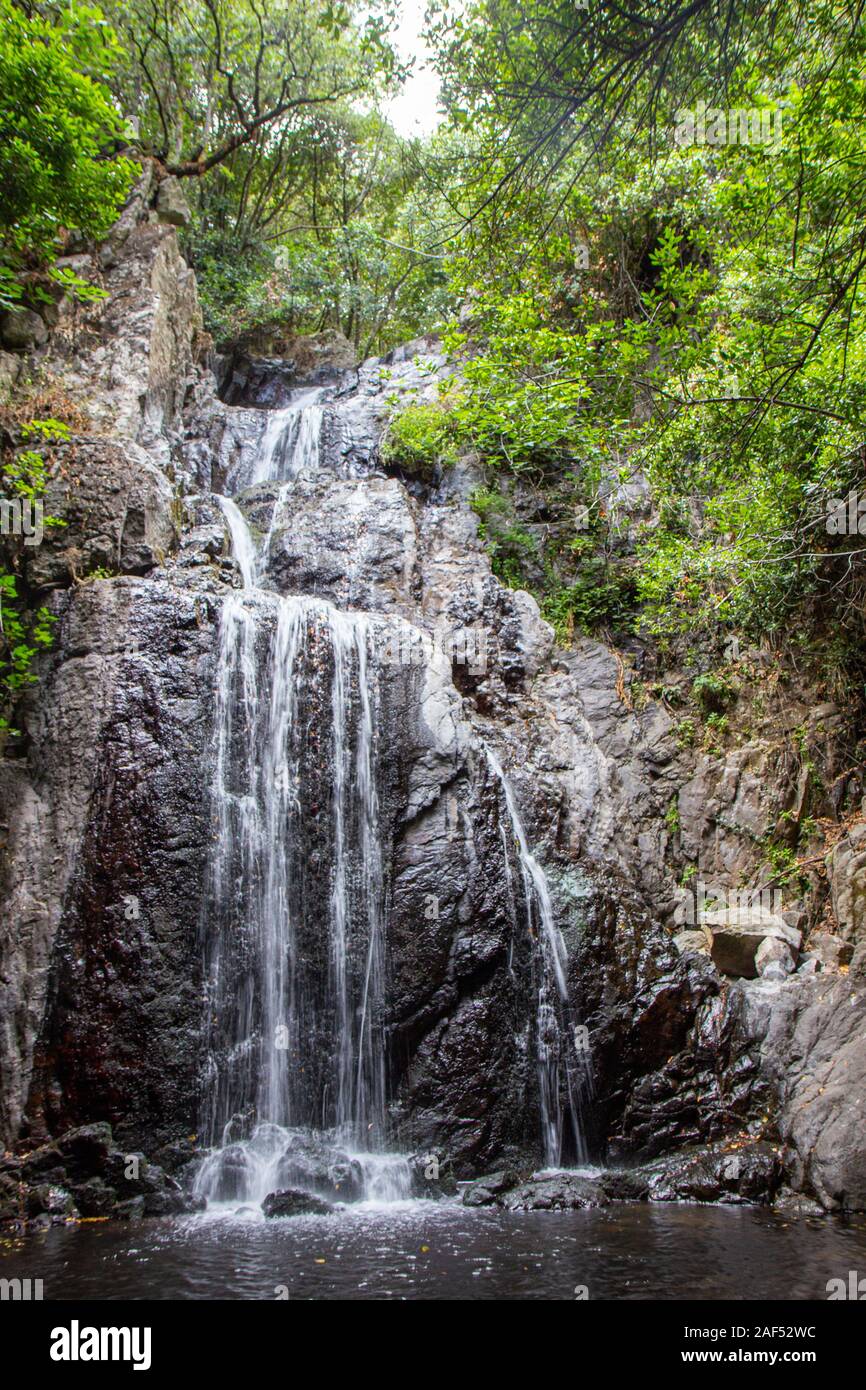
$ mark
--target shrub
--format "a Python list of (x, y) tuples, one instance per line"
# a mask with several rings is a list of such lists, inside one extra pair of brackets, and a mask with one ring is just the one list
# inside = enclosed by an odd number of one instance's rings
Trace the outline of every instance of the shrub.
[(452, 468), (457, 460), (457, 448), (452, 424), (447, 407), (439, 403), (411, 405), (393, 417), (389, 424), (380, 448), (381, 458), (386, 464), (399, 467), (406, 472), (427, 478), (431, 477), (437, 468)]

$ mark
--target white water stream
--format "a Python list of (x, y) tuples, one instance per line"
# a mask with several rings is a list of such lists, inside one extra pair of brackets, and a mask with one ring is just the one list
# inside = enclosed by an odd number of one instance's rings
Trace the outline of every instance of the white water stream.
[[(264, 561), (296, 478), (319, 467), (323, 393), (313, 390), (269, 417), (252, 482), (281, 482), (267, 536), (258, 547), (235, 500), (218, 496), (244, 586), (225, 599), (221, 618), (216, 700), (216, 750), (213, 785), (214, 835), (205, 937), (208, 1052), (203, 1127), (211, 1146), (198, 1173), (195, 1189), (212, 1203), (260, 1203), (267, 1193), (289, 1185), (339, 1199), (396, 1200), (409, 1195), (412, 1175), (404, 1156), (387, 1153), (384, 1015), (383, 867), (378, 805), (376, 715), (368, 669), (372, 646), (369, 618), (312, 597), (282, 597), (260, 587)], [(559, 1020), (567, 1006), (564, 943), (555, 922), (546, 876), (530, 850), (509, 782), (492, 751), (484, 751), (499, 782), (517, 850), (528, 924), (537, 942), (537, 1067), (546, 1165), (561, 1162), (566, 1125), (579, 1162), (585, 1160), (574, 1075)]]

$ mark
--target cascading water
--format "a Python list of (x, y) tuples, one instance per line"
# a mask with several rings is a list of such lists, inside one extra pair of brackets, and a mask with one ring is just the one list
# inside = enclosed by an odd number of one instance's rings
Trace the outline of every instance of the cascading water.
[[(317, 391), (270, 416), (253, 482), (280, 482), (267, 535), (257, 548), (241, 510), (232, 498), (219, 497), (244, 585), (225, 600), (221, 619), (215, 716), (214, 837), (205, 926), (207, 1038), (203, 1131), (211, 1147), (199, 1170), (195, 1190), (214, 1202), (260, 1202), (267, 1193), (289, 1185), (339, 1199), (406, 1197), (412, 1184), (408, 1160), (387, 1152), (382, 844), (377, 787), (376, 691), (372, 620), (313, 597), (283, 597), (259, 587), (270, 542), (296, 477), (318, 466), (322, 412)], [(545, 1165), (587, 1158), (579, 1118), (579, 1092), (588, 1077), (570, 1046), (564, 943), (555, 922), (547, 879), (529, 846), (509, 782), (493, 752), (483, 749), (503, 795), (502, 835), (510, 902), (518, 910), (517, 876), (534, 948), (538, 1086)], [(516, 844), (519, 876), (510, 867)]]
[(232, 542), (233, 555), (241, 571), (244, 588), (250, 588), (254, 585), (257, 567), (257, 553), (246, 520), (236, 503), (230, 498), (223, 496), (217, 496), (217, 501), (226, 519)]
[(555, 921), (548, 881), (543, 869), (531, 851), (511, 786), (498, 759), (485, 743), (484, 755), (501, 788), (518, 855), (529, 927), (536, 945), (537, 991), (536, 1033), (537, 1067), (545, 1165), (554, 1168), (562, 1162), (567, 1128), (575, 1160), (580, 1164), (587, 1162), (587, 1152), (580, 1119), (580, 1095), (589, 1080), (585, 1053), (578, 1055), (568, 1023), (569, 1005), (565, 969), (567, 962), (565, 943)]
[(319, 467), (323, 409), (320, 403), (324, 394), (323, 387), (298, 391), (289, 406), (270, 413), (263, 437), (260, 453), (250, 480), (250, 485), (271, 481), (288, 482)]
[[(297, 1186), (329, 1195), (391, 1199), (407, 1195), (411, 1176), (405, 1159), (385, 1152), (385, 1070), (382, 914), (383, 879), (377, 786), (374, 694), (368, 665), (372, 646), (369, 619), (311, 597), (282, 597), (257, 588), (261, 560), (243, 515), (233, 499), (219, 497), (245, 587), (225, 600), (221, 617), (215, 718), (216, 746), (213, 792), (215, 831), (205, 923), (207, 1040), (203, 1129), (212, 1147), (199, 1170), (195, 1190), (213, 1201), (256, 1201), (278, 1187)], [(317, 455), (322, 410), (311, 404), (292, 408), (303, 418), (287, 427), (300, 459), (290, 459), (273, 443), (278, 431), (272, 420), (265, 434), (272, 464), (283, 471), (306, 468)]]

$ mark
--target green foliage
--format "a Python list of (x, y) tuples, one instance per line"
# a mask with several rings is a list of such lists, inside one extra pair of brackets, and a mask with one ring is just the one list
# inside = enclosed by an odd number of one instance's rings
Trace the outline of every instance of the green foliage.
[(735, 701), (737, 694), (736, 686), (724, 675), (714, 672), (707, 672), (697, 677), (692, 686), (692, 694), (704, 714), (711, 717), (720, 715)]
[(409, 405), (390, 420), (380, 448), (382, 459), (387, 465), (397, 465), (407, 472), (429, 478), (437, 468), (452, 468), (458, 459), (453, 430), (446, 407), (441, 403)]
[[(543, 602), (559, 633), (620, 620), (657, 639), (720, 644), (732, 627), (747, 637), (782, 636), (822, 663), (833, 687), (862, 688), (866, 671), (866, 560), (860, 536), (829, 534), (824, 522), (833, 499), (865, 488), (863, 442), (866, 419), (866, 33), (855, 5), (791, 7), (770, 1), (747, 26), (713, 32), (704, 7), (673, 4), (683, 23), (657, 26), (655, 9), (584, 14), (558, 0), (542, 0), (528, 10), (513, 0), (479, 0), (459, 9), (439, 0), (433, 19), (453, 125), (434, 150), (441, 178), (450, 167), (464, 221), (450, 258), (450, 276), (467, 312), (447, 340), (466, 382), (457, 424), (489, 468), (540, 492), (545, 529)], [(678, 145), (669, 139), (678, 107), (713, 92), (721, 106), (775, 113), (773, 142)], [(650, 485), (653, 516), (638, 534), (624, 535), (616, 499), (622, 488)], [(608, 577), (628, 557), (635, 591), (623, 605), (609, 591)], [(592, 525), (569, 545), (566, 518), (577, 499), (588, 505)], [(669, 56), (657, 71), (640, 56), (648, 43)]]
[(402, 71), (388, 36), (395, 12), (391, 0), (334, 4), (319, 0), (125, 0), (108, 8), (124, 41), (126, 56), (113, 75), (116, 98), (137, 124), (140, 146), (186, 182), (194, 219), (185, 246), (198, 274), (207, 326), (222, 344), (256, 332), (281, 338), (339, 328), (364, 356), (411, 337), (440, 313), (446, 298), (444, 255), (428, 249), (437, 208), (415, 148), (401, 141), (376, 108), (394, 94)]
[(675, 727), (675, 731), (678, 747), (683, 748), (690, 748), (694, 746), (696, 737), (696, 727), (693, 719), (687, 717), (680, 720)]
[[(113, 223), (136, 167), (127, 159), (104, 157), (123, 135), (124, 123), (104, 86), (104, 78), (119, 56), (117, 44), (100, 11), (90, 6), (46, 7), (44, 12), (7, 0), (0, 0), (0, 236), (0, 307), (22, 299), (20, 276), (23, 265), (55, 255), (63, 228), (75, 228), (98, 237)], [(54, 276), (64, 288), (80, 288), (79, 277), (59, 272)]]
[(602, 555), (590, 555), (581, 562), (577, 578), (569, 585), (552, 585), (541, 599), (541, 614), (553, 627), (560, 642), (568, 642), (576, 632), (587, 634), (602, 628), (620, 630), (627, 628), (633, 615), (633, 577), (630, 567), (612, 564)]
[[(41, 605), (34, 610), (28, 607), (17, 571), (22, 545), (20, 538), (5, 536), (0, 543), (0, 743), (13, 731), (8, 716), (11, 708), (23, 688), (37, 680), (32, 665), (38, 653), (51, 645), (53, 627), (57, 620), (48, 608)], [(45, 457), (37, 449), (8, 450), (0, 469), (3, 495), (41, 502), (45, 494), (47, 475)], [(64, 441), (69, 437), (69, 427), (57, 419), (34, 419), (20, 428), (21, 438), (48, 444)], [(64, 520), (53, 516), (43, 516), (42, 523), (45, 529), (65, 526)]]
[(532, 588), (529, 570), (539, 567), (538, 542), (534, 535), (519, 524), (515, 517), (512, 500), (505, 494), (487, 487), (475, 489), (469, 499), (470, 505), (480, 520), (479, 538), (486, 543), (493, 572), (503, 583), (512, 588)]

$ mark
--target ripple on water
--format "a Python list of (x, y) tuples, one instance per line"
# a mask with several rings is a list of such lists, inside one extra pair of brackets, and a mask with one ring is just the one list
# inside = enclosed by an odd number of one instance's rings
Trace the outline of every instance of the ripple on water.
[(826, 1281), (866, 1264), (866, 1220), (796, 1219), (761, 1209), (658, 1205), (625, 1205), (580, 1212), (508, 1212), (417, 1200), (398, 1204), (360, 1203), (325, 1216), (302, 1216), (267, 1221), (249, 1213), (212, 1212), (131, 1226), (113, 1222), (55, 1229), (0, 1247), (0, 1276), (43, 1278), (46, 1299), (272, 1299), (285, 1294), (294, 1299), (572, 1299), (577, 1286), (586, 1285), (590, 1297), (631, 1300), (708, 1298), (777, 1299), (826, 1298)]

